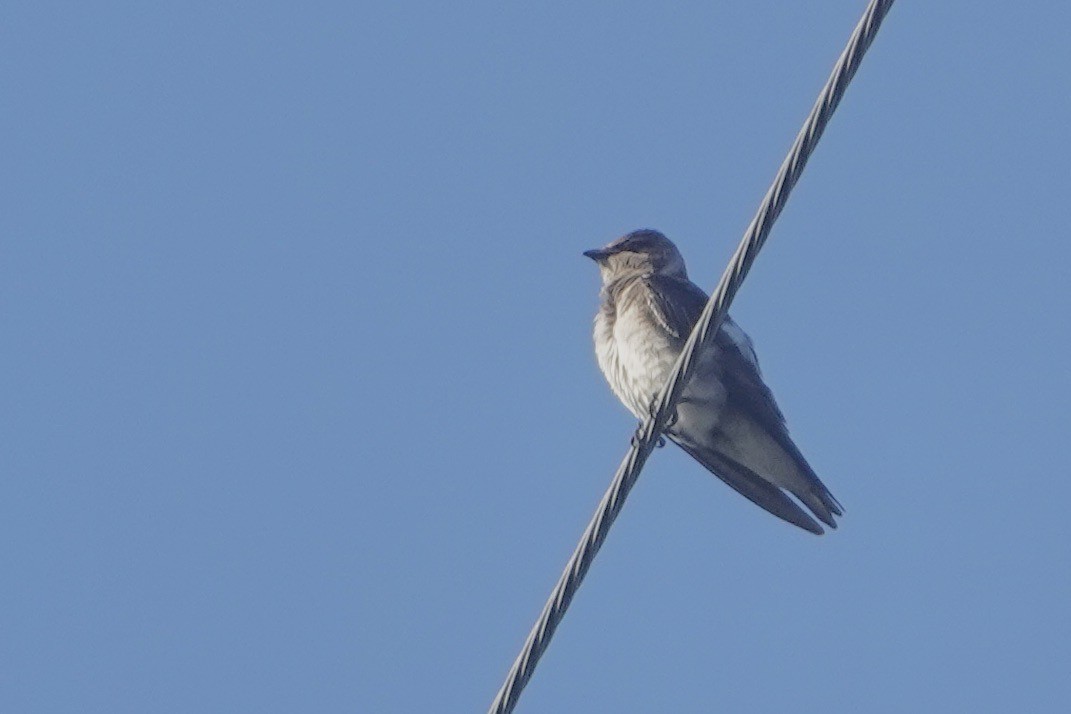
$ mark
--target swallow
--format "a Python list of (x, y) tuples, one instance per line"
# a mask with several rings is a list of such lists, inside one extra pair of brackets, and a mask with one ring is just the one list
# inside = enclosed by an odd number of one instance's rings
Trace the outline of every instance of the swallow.
[[(737, 492), (775, 516), (817, 535), (824, 532), (818, 521), (834, 529), (844, 509), (814, 472), (788, 434), (785, 419), (762, 375), (751, 338), (727, 315), (713, 340), (702, 348), (691, 376), (663, 434)], [(709, 297), (688, 278), (684, 260), (676, 246), (663, 233), (650, 229), (635, 230), (601, 248), (583, 252), (598, 264), (602, 281), (600, 304), (593, 326), (597, 363), (615, 395), (641, 423), (651, 414), (652, 407)]]

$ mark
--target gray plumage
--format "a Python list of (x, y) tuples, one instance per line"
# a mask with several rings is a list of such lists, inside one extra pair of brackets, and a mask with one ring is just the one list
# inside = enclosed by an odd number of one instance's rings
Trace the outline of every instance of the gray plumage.
[[(739, 493), (776, 516), (818, 535), (824, 529), (787, 494), (791, 494), (825, 524), (836, 529), (835, 516), (842, 516), (842, 508), (812, 470), (788, 434), (783, 416), (762, 377), (750, 338), (727, 316), (712, 343), (703, 350), (665, 435)], [(601, 249), (584, 252), (599, 264), (602, 279), (601, 304), (595, 319), (595, 347), (599, 366), (617, 396), (640, 421), (648, 418), (652, 402), (665, 383), (682, 348), (709, 297), (688, 279), (683, 259), (673, 242), (657, 231), (646, 229), (630, 233)]]

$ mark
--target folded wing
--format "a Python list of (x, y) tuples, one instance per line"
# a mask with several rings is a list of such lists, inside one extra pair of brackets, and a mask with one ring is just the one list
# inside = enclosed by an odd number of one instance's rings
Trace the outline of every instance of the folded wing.
[[(686, 388), (686, 398), (677, 410), (677, 420), (665, 434), (728, 485), (770, 513), (811, 532), (823, 533), (821, 526), (784, 492), (791, 493), (828, 527), (836, 528), (835, 516), (841, 516), (844, 510), (816, 475), (790, 437), (782, 414), (763, 379), (749, 338), (728, 317), (714, 339), (712, 359), (702, 361)], [(690, 281), (655, 275), (648, 277), (649, 309), (661, 325), (683, 345), (707, 301), (707, 295)]]

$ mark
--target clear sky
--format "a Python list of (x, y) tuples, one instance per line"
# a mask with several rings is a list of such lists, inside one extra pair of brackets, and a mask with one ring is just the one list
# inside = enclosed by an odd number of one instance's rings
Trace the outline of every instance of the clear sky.
[[(599, 276), (582, 252), (638, 227), (660, 228), (679, 244), (697, 284), (712, 289), (866, 2), (751, 2), (6, 3), (0, 28), (0, 399), (0, 711), (16, 713), (484, 712), (624, 453), (635, 424), (598, 374), (590, 339)], [(782, 523), (739, 497), (672, 446), (655, 452), (526, 693), (517, 712), (1053, 712), (1071, 708), (1071, 475), (1066, 454), (1071, 437), (1071, 245), (1067, 231), (1071, 173), (1071, 10), (1059, 3), (899, 2), (892, 12), (734, 306), (804, 453), (847, 510), (840, 529), (819, 539)]]

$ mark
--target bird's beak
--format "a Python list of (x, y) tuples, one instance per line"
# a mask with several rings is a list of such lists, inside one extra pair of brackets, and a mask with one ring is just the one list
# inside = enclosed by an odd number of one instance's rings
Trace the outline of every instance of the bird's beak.
[(584, 252), (583, 255), (601, 264), (609, 255), (607, 251), (600, 249), (593, 249)]

